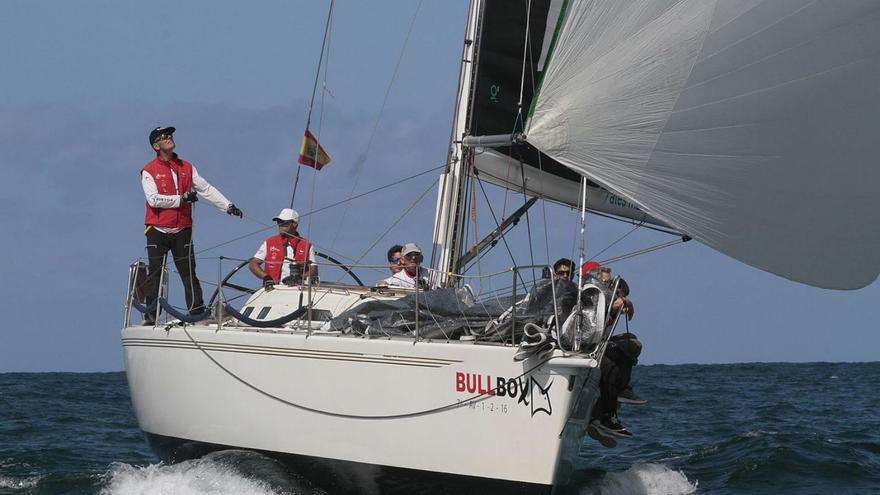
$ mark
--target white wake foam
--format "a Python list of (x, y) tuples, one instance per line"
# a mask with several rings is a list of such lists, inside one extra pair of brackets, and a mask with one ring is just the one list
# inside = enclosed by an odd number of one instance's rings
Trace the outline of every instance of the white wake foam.
[(22, 489), (22, 490), (34, 487), (38, 484), (41, 476), (35, 476), (18, 479), (4, 476), (0, 476), (0, 489)]
[(697, 482), (691, 483), (683, 473), (669, 468), (660, 464), (638, 464), (625, 471), (606, 473), (598, 486), (598, 490), (594, 489), (585, 491), (584, 495), (588, 492), (603, 495), (683, 495), (694, 493), (697, 489)]
[(198, 495), (208, 494), (213, 495), (239, 494), (254, 495), (275, 495), (276, 493), (267, 483), (241, 475), (227, 465), (207, 459), (201, 459), (170, 465), (159, 464), (137, 467), (122, 463), (113, 464), (105, 477), (105, 486), (100, 493), (104, 495)]

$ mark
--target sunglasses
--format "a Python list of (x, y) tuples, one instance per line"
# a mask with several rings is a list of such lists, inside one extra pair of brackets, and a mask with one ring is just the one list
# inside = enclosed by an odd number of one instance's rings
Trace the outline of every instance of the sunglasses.
[(295, 224), (298, 222), (290, 220), (292, 221), (284, 221), (278, 222), (278, 225), (281, 226), (285, 226), (293, 224)]
[(173, 136), (170, 134), (163, 134), (158, 136), (157, 136), (155, 140), (153, 141), (154, 143), (160, 141), (168, 139), (172, 139), (173, 141)]
[(570, 270), (559, 270), (555, 273), (558, 275), (564, 276), (568, 276), (571, 273)]
[(419, 259), (423, 256), (419, 253), (410, 253), (403, 256), (407, 259), (413, 260), (418, 259)]
[(392, 256), (390, 260), (390, 262), (396, 264), (400, 262), (401, 260), (401, 258), (396, 256)]

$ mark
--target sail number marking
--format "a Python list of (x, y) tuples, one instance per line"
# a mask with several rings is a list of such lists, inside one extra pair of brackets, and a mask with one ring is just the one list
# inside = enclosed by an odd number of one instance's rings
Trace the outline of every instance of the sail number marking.
[[(474, 373), (455, 372), (455, 392), (473, 395), (481, 395), (487, 398), (498, 397), (505, 397), (530, 409), (532, 416), (540, 412), (552, 416), (552, 407), (550, 393), (553, 380), (544, 385), (533, 377), (526, 377), (506, 378)], [(469, 408), (489, 412), (495, 412), (494, 405), (495, 401), (471, 400), (467, 402)], [(508, 408), (498, 409), (504, 413), (508, 412)]]

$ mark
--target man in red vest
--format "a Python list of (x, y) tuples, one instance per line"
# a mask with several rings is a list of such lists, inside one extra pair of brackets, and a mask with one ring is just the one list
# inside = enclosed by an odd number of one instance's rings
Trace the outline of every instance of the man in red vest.
[[(149, 142), (157, 157), (141, 169), (141, 181), (146, 200), (145, 230), (149, 268), (144, 297), (148, 306), (157, 300), (160, 275), (164, 257), (170, 250), (184, 287), (187, 307), (191, 315), (205, 313), (202, 291), (195, 272), (195, 259), (192, 238), (192, 214), (193, 204), (200, 196), (228, 214), (242, 218), (244, 213), (199, 175), (193, 164), (179, 158), (174, 152), (175, 144), (173, 137), (175, 127), (157, 127), (150, 132)], [(155, 325), (155, 312), (145, 316), (143, 325)]]
[(318, 276), (318, 269), (315, 263), (315, 254), (310, 242), (300, 236), (297, 230), (299, 218), (299, 214), (293, 209), (285, 208), (273, 219), (278, 225), (278, 234), (267, 239), (250, 260), (249, 269), (257, 277), (263, 280), (263, 286), (268, 291), (273, 289), (275, 284), (279, 282), (288, 283), (292, 285), (301, 283), (305, 276), (312, 278)]

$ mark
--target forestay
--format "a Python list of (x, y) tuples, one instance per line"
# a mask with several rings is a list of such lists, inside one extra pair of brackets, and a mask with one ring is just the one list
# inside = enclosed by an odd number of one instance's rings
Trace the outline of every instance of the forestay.
[(880, 196), (875, 190), (880, 181), (880, 138), (880, 1), (737, 0), (653, 0), (621, 2), (616, 0), (573, 1), (567, 3), (526, 130), (529, 143), (564, 165), (637, 203), (644, 211), (717, 250), (756, 267), (799, 282), (826, 288), (851, 289), (871, 284), (880, 271), (880, 231), (875, 216), (880, 209)]

